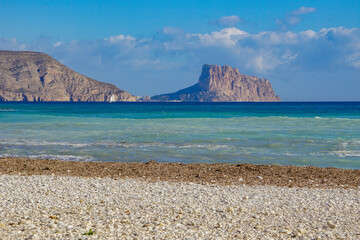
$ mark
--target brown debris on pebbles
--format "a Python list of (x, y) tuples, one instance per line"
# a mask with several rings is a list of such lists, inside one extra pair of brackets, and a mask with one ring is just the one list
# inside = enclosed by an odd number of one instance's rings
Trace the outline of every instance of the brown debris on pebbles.
[(202, 184), (235, 185), (271, 185), (276, 186), (322, 188), (348, 188), (359, 189), (360, 183), (360, 170), (340, 169), (332, 168), (287, 166), (267, 165), (241, 164), (193, 164), (171, 163), (159, 163), (155, 161), (150, 161), (146, 163), (128, 162), (76, 162), (56, 160), (48, 160), (4, 157), (6, 158), (0, 158), (0, 173), (5, 174), (44, 175), (54, 175), (88, 177), (108, 177), (116, 179), (121, 178), (132, 178), (153, 181), (161, 181), (190, 182)]

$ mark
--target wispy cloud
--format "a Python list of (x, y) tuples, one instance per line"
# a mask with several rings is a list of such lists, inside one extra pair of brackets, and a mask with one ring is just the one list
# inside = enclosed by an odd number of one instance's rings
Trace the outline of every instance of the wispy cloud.
[(225, 16), (217, 19), (210, 22), (212, 24), (217, 25), (221, 27), (233, 27), (237, 25), (239, 23), (243, 22), (244, 20), (238, 16), (234, 15), (230, 16)]
[(58, 42), (53, 43), (53, 47), (58, 47), (63, 43), (60, 41), (56, 41)]
[(121, 44), (125, 43), (127, 44), (133, 42), (137, 41), (136, 40), (134, 37), (127, 35), (128, 36), (122, 35), (118, 35), (116, 36), (111, 36), (107, 39), (105, 39), (105, 41), (109, 41), (112, 44)]
[(0, 36), (0, 47), (1, 49), (12, 50), (22, 50), (26, 49), (27, 46), (26, 45), (22, 43), (18, 43), (18, 40), (15, 38), (6, 39), (8, 38), (1, 38)]
[(316, 8), (312, 7), (301, 7), (297, 9), (290, 14), (293, 15), (300, 15), (307, 14), (313, 12), (317, 11), (316, 10)]
[(297, 25), (301, 22), (302, 18), (302, 16), (316, 11), (316, 8), (312, 7), (301, 7), (293, 11), (286, 15), (287, 16), (283, 19), (277, 19), (276, 23), (279, 25), (282, 30), (286, 30), (293, 26)]

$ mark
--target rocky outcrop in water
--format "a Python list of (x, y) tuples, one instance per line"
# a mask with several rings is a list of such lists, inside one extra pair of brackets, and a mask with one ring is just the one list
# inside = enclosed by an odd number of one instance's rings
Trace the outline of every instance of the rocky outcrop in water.
[(206, 65), (203, 66), (201, 75), (199, 79), (199, 82), (192, 86), (181, 90), (174, 93), (158, 95), (151, 98), (152, 100), (159, 101), (178, 101), (201, 102), (241, 102), (245, 101), (254, 102), (276, 102), (281, 100), (275, 93), (270, 83), (267, 79), (260, 79), (254, 76), (248, 76), (240, 73), (238, 69), (226, 65), (221, 67), (216, 65)]
[(89, 101), (100, 102), (131, 101), (136, 101), (136, 97), (122, 90), (111, 84), (100, 82), (80, 74), (72, 70), (44, 53), (30, 52), (0, 51), (0, 101), (72, 101), (91, 102)]

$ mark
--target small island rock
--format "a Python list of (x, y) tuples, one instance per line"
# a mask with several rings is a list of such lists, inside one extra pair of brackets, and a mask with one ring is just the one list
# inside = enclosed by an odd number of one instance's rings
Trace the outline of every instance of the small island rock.
[(270, 83), (267, 79), (260, 79), (255, 76), (248, 76), (240, 73), (238, 69), (226, 65), (221, 67), (217, 65), (211, 65), (205, 64), (202, 69), (202, 72), (199, 78), (199, 82), (192, 86), (173, 93), (159, 95), (152, 97), (152, 100), (159, 101), (173, 101), (196, 102), (277, 102), (281, 100), (275, 93)]

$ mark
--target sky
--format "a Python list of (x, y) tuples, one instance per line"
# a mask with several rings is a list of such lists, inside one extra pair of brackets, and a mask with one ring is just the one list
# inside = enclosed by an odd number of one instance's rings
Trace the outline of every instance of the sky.
[(244, 74), (268, 79), (276, 92), (283, 101), (360, 101), (360, 0), (314, 0), (310, 1), (296, 0), (231, 0), (215, 1), (211, 0), (183, 1), (104, 0), (100, 1), (68, 0), (56, 1), (40, 0), (34, 1), (0, 0), (0, 50), (20, 50), (44, 52), (76, 71), (97, 80), (114, 84), (124, 90), (139, 96), (147, 95), (151, 96), (176, 91), (194, 84), (199, 80), (202, 64), (230, 65)]

